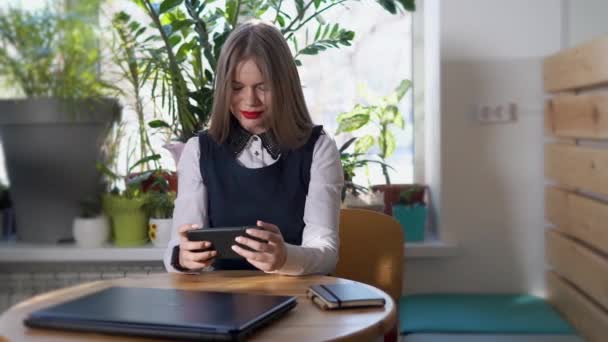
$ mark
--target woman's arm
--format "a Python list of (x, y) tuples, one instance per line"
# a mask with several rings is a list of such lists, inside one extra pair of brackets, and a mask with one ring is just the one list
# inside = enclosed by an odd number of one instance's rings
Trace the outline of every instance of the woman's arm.
[(180, 272), (171, 265), (171, 260), (174, 247), (180, 245), (180, 236), (178, 230), (180, 226), (187, 224), (197, 224), (201, 227), (208, 227), (207, 208), (207, 191), (202, 181), (199, 163), (199, 148), (198, 137), (193, 137), (187, 141), (177, 166), (178, 178), (178, 193), (175, 204), (173, 215), (171, 239), (165, 252), (164, 257), (164, 265), (168, 272)]
[(304, 219), (305, 224), (301, 246), (286, 244), (287, 256), (285, 264), (274, 273), (293, 275), (299, 275), (315, 273), (326, 274), (333, 272), (337, 263), (339, 244), (339, 219), (341, 200), (341, 192), (344, 185), (343, 171), (340, 159), (340, 155), (336, 145), (332, 138), (324, 134), (320, 136), (315, 145), (313, 156), (308, 194), (305, 204)]

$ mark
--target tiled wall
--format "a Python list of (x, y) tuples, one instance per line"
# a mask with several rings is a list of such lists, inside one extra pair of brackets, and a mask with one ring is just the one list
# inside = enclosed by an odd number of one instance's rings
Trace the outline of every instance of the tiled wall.
[(81, 283), (105, 279), (109, 279), (133, 276), (147, 276), (148, 274), (165, 272), (164, 266), (159, 262), (145, 263), (116, 263), (112, 264), (102, 263), (50, 264), (0, 265), (0, 313), (17, 303), (38, 294), (64, 287), (76, 285)]

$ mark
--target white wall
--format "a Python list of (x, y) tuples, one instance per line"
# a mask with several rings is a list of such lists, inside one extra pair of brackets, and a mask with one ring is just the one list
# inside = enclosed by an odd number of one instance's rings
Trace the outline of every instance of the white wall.
[[(543, 57), (560, 50), (562, 5), (558, 0), (529, 1), (523, 0), (461, 0), (440, 2), (441, 106), (440, 140), (440, 175), (441, 191), (439, 200), (441, 231), (458, 242), (460, 249), (458, 256), (435, 259), (413, 259), (406, 262), (404, 289), (408, 292), (499, 292), (530, 291), (539, 294), (543, 292), (544, 253), (543, 222), (543, 160), (542, 101), (543, 97), (541, 63)], [(497, 104), (514, 101), (519, 106), (519, 118), (514, 124), (482, 125), (473, 119), (474, 104)]]
[(604, 0), (565, 0), (564, 33), (564, 46), (571, 47), (595, 38), (599, 36), (608, 34), (608, 22), (607, 18), (608, 12), (608, 1)]

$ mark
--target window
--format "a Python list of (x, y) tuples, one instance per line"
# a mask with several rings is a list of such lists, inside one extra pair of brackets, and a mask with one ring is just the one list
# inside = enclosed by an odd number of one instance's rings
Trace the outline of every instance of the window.
[[(355, 32), (353, 46), (327, 50), (316, 56), (306, 56), (301, 59), (303, 64), (299, 69), (308, 106), (315, 122), (322, 123), (329, 134), (335, 134), (338, 125), (336, 118), (340, 113), (349, 111), (357, 104), (369, 104), (359, 89), (361, 85), (366, 87), (373, 98), (382, 97), (391, 94), (403, 79), (410, 79), (414, 76), (412, 59), (413, 39), (413, 13), (407, 12), (397, 15), (392, 15), (371, 0), (362, 2), (349, 2), (347, 6), (333, 10), (324, 17), (329, 22), (336, 22)], [(395, 171), (389, 171), (391, 183), (411, 183), (415, 180), (414, 129), (413, 91), (411, 89), (401, 102), (399, 108), (405, 120), (405, 130), (393, 127), (392, 131), (396, 138), (396, 150), (388, 161)], [(358, 168), (354, 182), (361, 185), (381, 184), (385, 182), (380, 167), (371, 166), (367, 169)], [(356, 131), (354, 136), (361, 136), (367, 134), (377, 135), (377, 127)], [(339, 147), (353, 135), (346, 133), (336, 136), (336, 141)], [(370, 159), (379, 150), (375, 148), (370, 151)]]

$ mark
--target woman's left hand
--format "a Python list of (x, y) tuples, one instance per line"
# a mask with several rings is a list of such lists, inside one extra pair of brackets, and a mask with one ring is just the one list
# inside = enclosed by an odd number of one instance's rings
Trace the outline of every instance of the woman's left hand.
[(281, 268), (285, 263), (287, 255), (285, 243), (279, 229), (276, 225), (257, 220), (257, 226), (262, 229), (249, 229), (245, 232), (251, 236), (268, 242), (261, 242), (242, 236), (236, 238), (236, 242), (252, 249), (254, 251), (250, 251), (237, 245), (233, 245), (232, 248), (235, 252), (247, 259), (247, 261), (259, 269), (268, 272), (275, 271)]

